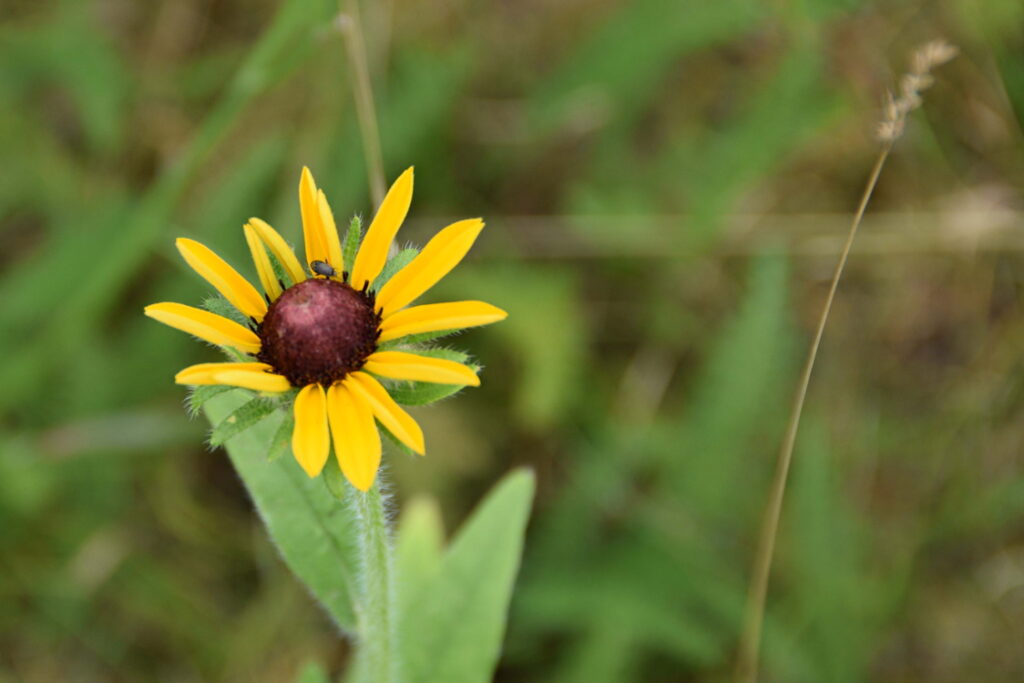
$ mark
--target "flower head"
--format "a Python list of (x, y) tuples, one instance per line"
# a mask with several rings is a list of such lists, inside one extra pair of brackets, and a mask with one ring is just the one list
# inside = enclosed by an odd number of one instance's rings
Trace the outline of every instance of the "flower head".
[(237, 320), (186, 305), (167, 302), (146, 306), (146, 315), (232, 352), (238, 361), (193, 365), (176, 374), (176, 383), (190, 385), (226, 385), (268, 394), (288, 395), (295, 388), (292, 451), (310, 478), (319, 475), (327, 461), (332, 443), (342, 472), (353, 485), (364, 491), (373, 485), (382, 455), (377, 422), (404, 445), (420, 455), (426, 451), (422, 432), (415, 420), (389, 395), (389, 383), (407, 381), (469, 386), (480, 384), (475, 371), (463, 363), (424, 354), (402, 343), (418, 337), (492, 323), (507, 317), (503, 310), (478, 300), (409, 306), (460, 262), (484, 227), (481, 219), (462, 220), (443, 229), (409, 262), (392, 273), (387, 267), (389, 250), (410, 206), (414, 175), (411, 167), (395, 181), (354, 254), (346, 254), (324, 193), (316, 187), (311, 171), (303, 169), (299, 190), (307, 271), (280, 234), (264, 221), (253, 217), (243, 228), (264, 294), (206, 246), (180, 237), (176, 244), (184, 259), (238, 311)]

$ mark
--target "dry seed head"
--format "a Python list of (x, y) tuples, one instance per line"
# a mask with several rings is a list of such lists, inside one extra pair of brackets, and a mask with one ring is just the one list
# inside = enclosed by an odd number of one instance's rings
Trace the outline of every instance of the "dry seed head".
[(899, 94), (887, 93), (887, 100), (884, 109), (884, 116), (877, 129), (877, 136), (882, 142), (893, 143), (903, 132), (907, 115), (922, 104), (921, 92), (930, 87), (935, 82), (930, 72), (935, 68), (953, 59), (959, 50), (941, 39), (925, 44), (912, 54), (910, 72), (900, 78)]

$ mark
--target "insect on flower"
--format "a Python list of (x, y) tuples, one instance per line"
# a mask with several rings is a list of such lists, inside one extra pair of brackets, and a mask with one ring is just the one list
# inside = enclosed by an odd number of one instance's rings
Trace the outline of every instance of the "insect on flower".
[(310, 270), (315, 274), (330, 278), (336, 276), (336, 270), (329, 264), (323, 261), (315, 260), (310, 263)]
[(250, 356), (246, 362), (203, 363), (185, 368), (176, 375), (176, 383), (188, 385), (227, 385), (277, 395), (299, 388), (293, 407), (295, 422), (292, 438), (293, 455), (311, 478), (319, 475), (327, 461), (332, 443), (342, 472), (355, 487), (368, 491), (377, 476), (382, 452), (377, 422), (405, 446), (422, 455), (426, 450), (419, 424), (388, 394), (387, 383), (409, 381), (468, 386), (480, 385), (475, 370), (461, 363), (420, 353), (414, 347), (396, 348), (407, 337), (455, 330), (492, 323), (507, 317), (502, 309), (476, 300), (409, 306), (461, 262), (485, 224), (479, 219), (462, 220), (442, 229), (406, 266), (383, 278), (390, 247), (408, 211), (413, 191), (413, 168), (406, 170), (389, 190), (351, 262), (346, 264), (331, 208), (305, 167), (298, 185), (308, 274), (282, 236), (264, 221), (253, 217), (243, 228), (265, 296), (211, 250), (194, 240), (179, 238), (176, 245), (187, 263), (252, 323), (251, 329), (220, 315), (178, 303), (165, 302), (146, 306), (145, 315), (207, 341)]

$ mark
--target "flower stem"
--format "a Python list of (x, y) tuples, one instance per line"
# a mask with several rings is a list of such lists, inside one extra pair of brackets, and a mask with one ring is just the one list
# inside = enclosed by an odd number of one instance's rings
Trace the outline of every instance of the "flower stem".
[(394, 679), (393, 660), (395, 656), (394, 648), (393, 599), (391, 562), (392, 552), (391, 539), (379, 477), (377, 483), (367, 492), (353, 491), (353, 503), (356, 514), (359, 551), (361, 558), (360, 595), (358, 601), (359, 659), (360, 680), (388, 683)]
[(884, 143), (867, 182), (835, 269), (828, 293), (820, 314), (815, 335), (808, 352), (793, 403), (782, 447), (779, 454), (775, 475), (758, 543), (758, 548), (750, 584), (736, 670), (736, 683), (752, 683), (757, 680), (761, 637), (766, 597), (782, 506), (800, 420), (816, 358), (839, 283), (864, 213), (892, 147), (892, 140)]

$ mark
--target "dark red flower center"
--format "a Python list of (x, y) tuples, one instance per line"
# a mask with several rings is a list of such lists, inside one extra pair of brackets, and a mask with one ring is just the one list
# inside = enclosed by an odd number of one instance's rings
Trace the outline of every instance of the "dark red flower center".
[(257, 359), (271, 365), (277, 373), (284, 375), (293, 386), (301, 387), (315, 382), (327, 386), (361, 367), (376, 347), (380, 317), (375, 313), (373, 296), (355, 290), (347, 284), (327, 279), (309, 279), (295, 285), (283, 292), (271, 305), (258, 330), (262, 348)]

